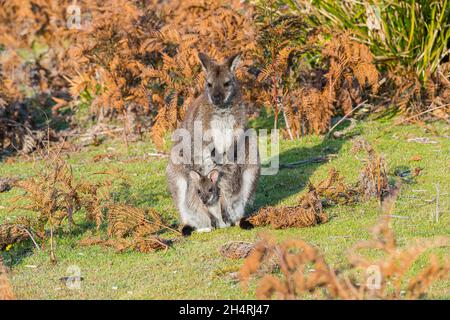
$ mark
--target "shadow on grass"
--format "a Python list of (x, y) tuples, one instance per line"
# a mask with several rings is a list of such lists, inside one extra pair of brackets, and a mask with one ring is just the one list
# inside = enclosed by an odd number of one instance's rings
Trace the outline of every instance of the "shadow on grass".
[(326, 162), (307, 163), (289, 168), (282, 167), (284, 165), (295, 162), (318, 157), (326, 157), (334, 154), (338, 154), (346, 139), (326, 139), (324, 138), (321, 143), (311, 147), (295, 147), (280, 153), (279, 160), (281, 167), (276, 175), (262, 175), (257, 188), (255, 201), (252, 207), (248, 209), (248, 214), (252, 214), (260, 208), (266, 206), (273, 206), (278, 204), (287, 198), (302, 191), (306, 188), (311, 177), (318, 168)]

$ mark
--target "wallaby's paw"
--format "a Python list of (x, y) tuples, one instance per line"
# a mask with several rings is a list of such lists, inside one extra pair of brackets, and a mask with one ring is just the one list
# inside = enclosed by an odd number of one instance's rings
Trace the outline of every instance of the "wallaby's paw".
[(211, 216), (211, 223), (212, 229), (214, 229), (218, 228), (218, 227), (220, 224), (218, 220), (218, 219), (213, 216)]
[(222, 219), (224, 223), (225, 227), (231, 226), (232, 224), (232, 220), (231, 220), (229, 215), (226, 211), (222, 212)]
[(200, 228), (196, 230), (198, 233), (207, 233), (212, 231), (212, 228)]
[(195, 229), (192, 226), (188, 225), (184, 225), (182, 228), (181, 232), (184, 237), (190, 236)]
[(253, 224), (250, 223), (247, 219), (243, 218), (239, 221), (239, 227), (246, 230), (252, 229), (254, 227)]

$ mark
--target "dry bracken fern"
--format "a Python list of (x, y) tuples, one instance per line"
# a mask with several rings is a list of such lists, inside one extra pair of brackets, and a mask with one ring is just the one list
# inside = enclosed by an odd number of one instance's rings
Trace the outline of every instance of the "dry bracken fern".
[[(389, 215), (384, 215), (372, 230), (373, 240), (359, 241), (348, 250), (347, 258), (349, 266), (344, 269), (335, 269), (326, 262), (324, 257), (317, 248), (301, 240), (287, 240), (279, 245), (272, 237), (265, 236), (257, 243), (249, 256), (244, 262), (240, 274), (243, 287), (247, 288), (250, 277), (257, 272), (266, 260), (274, 258), (281, 274), (264, 274), (256, 289), (256, 296), (260, 299), (296, 299), (311, 295), (321, 298), (346, 299), (399, 299), (405, 297), (409, 299), (423, 298), (429, 291), (430, 286), (437, 280), (448, 278), (450, 265), (447, 257), (444, 262), (440, 262), (436, 255), (432, 255), (428, 264), (424, 266), (420, 272), (415, 275), (410, 275), (411, 268), (424, 252), (432, 248), (450, 246), (450, 239), (446, 237), (440, 237), (433, 239), (418, 240), (414, 243), (406, 247), (399, 247), (394, 233), (389, 224)], [(389, 197), (385, 197), (382, 207), (385, 213), (390, 213), (398, 195), (399, 188), (395, 188)], [(382, 251), (382, 257), (375, 259), (369, 258), (360, 252), (375, 251)]]
[(317, 195), (316, 191), (311, 184), (309, 192), (302, 196), (299, 201), (299, 205), (292, 207), (266, 207), (261, 209), (254, 215), (247, 220), (254, 226), (270, 225), (276, 229), (280, 229), (292, 227), (308, 227), (327, 222), (328, 218), (322, 211), (322, 204), (321, 200)]

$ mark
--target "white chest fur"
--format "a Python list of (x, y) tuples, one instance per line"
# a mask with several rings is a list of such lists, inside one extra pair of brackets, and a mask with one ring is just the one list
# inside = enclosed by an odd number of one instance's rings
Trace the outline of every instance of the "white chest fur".
[(210, 124), (211, 136), (215, 147), (217, 152), (223, 154), (233, 143), (235, 120), (234, 116), (230, 113), (221, 114), (213, 115)]

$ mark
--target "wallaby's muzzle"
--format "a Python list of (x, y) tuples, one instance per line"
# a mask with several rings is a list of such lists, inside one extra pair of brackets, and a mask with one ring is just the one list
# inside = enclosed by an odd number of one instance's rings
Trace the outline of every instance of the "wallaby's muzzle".
[(212, 99), (211, 99), (214, 105), (220, 107), (226, 107), (226, 105), (225, 96), (221, 93), (217, 93), (212, 96)]

